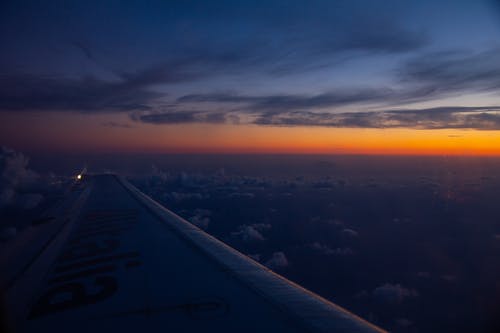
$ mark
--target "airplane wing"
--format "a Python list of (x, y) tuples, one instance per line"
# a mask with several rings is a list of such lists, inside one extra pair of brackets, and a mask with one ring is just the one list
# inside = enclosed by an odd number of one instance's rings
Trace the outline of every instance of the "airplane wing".
[(189, 223), (154, 201), (125, 180), (115, 175), (84, 176), (73, 200), (59, 212), (61, 216), (47, 224), (47, 236), (41, 241), (32, 243), (38, 249), (19, 256), (29, 258), (26, 265), (21, 265), (5, 280), (6, 289), (5, 296), (13, 330), (21, 332), (175, 332), (382, 332), (385, 331), (275, 273)]

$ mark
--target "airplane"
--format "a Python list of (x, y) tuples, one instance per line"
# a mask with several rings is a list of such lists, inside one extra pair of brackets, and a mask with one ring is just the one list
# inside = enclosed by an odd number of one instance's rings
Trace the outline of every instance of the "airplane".
[(85, 169), (76, 176), (73, 184), (61, 203), (51, 211), (36, 227), (18, 235), (15, 243), (1, 255), (0, 267), (10, 267), (0, 276), (0, 285), (4, 291), (4, 330), (8, 332), (201, 332), (347, 332), (372, 333), (385, 331), (343, 308), (288, 280), (208, 234), (167, 209), (143, 193), (122, 177), (114, 174), (88, 174)]

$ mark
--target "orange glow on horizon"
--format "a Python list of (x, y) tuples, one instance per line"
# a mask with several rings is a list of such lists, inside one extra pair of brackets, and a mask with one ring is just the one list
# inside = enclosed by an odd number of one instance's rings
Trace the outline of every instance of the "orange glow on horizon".
[[(321, 127), (278, 127), (250, 125), (219, 125), (201, 124), (151, 125), (131, 122), (126, 114), (117, 120), (117, 116), (104, 115), (56, 114), (42, 116), (26, 113), (13, 115), (0, 125), (0, 142), (4, 145), (23, 150), (82, 152), (124, 152), (171, 153), (229, 153), (328, 154), (371, 154), (396, 155), (500, 155), (500, 131), (486, 131), (455, 129), (429, 130), (406, 129), (402, 128), (394, 129), (331, 128)], [(102, 126), (111, 119), (115, 122), (130, 124), (130, 127), (110, 127)]]

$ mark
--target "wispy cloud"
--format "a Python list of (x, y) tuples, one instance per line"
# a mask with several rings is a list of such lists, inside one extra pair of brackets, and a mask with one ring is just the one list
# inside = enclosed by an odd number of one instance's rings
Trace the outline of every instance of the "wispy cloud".
[(500, 51), (500, 47), (495, 47), (486, 51), (478, 52), (452, 51), (428, 54), (424, 54), (415, 58), (408, 62), (399, 69), (398, 75), (402, 83), (412, 85), (411, 87), (422, 92), (422, 96), (428, 99), (440, 97), (455, 93), (478, 92), (497, 92), (500, 87), (500, 59), (498, 55)]
[(104, 122), (101, 124), (103, 127), (114, 128), (132, 128), (135, 127), (127, 123), (122, 123), (111, 121), (107, 121), (109, 122)]
[[(397, 14), (396, 2), (375, 6), (385, 15), (371, 15), (369, 3), (362, 8), (351, 2), (338, 4), (328, 1), (319, 1), (308, 7), (292, 2), (271, 1), (264, 6), (222, 1), (215, 5), (201, 2), (194, 12), (192, 7), (182, 3), (169, 4), (177, 12), (170, 22), (156, 22), (153, 14), (150, 22), (136, 21), (125, 12), (119, 13), (145, 29), (141, 33), (124, 28), (126, 33), (133, 35), (153, 31), (158, 34), (137, 41), (138, 45), (131, 49), (138, 56), (137, 68), (127, 68), (116, 59), (123, 59), (118, 41), (104, 32), (101, 41), (83, 32), (77, 36), (60, 35), (68, 47), (81, 53), (77, 56), (95, 64), (99, 61), (99, 69), (91, 74), (41, 75), (14, 72), (3, 67), (0, 76), (0, 112), (15, 111), (101, 113), (127, 112), (134, 121), (153, 124), (208, 123), (247, 123), (272, 126), (312, 126), (385, 128), (400, 127), (430, 129), (448, 128), (499, 129), (498, 107), (451, 107), (420, 109), (404, 108), (416, 102), (430, 101), (465, 93), (496, 93), (500, 87), (500, 73), (499, 46), (486, 51), (468, 52), (455, 50), (437, 53), (425, 53), (431, 39), (426, 33), (409, 26)], [(340, 84), (315, 94), (291, 93), (259, 95), (243, 89), (238, 92), (200, 92), (186, 84), (206, 80), (207, 84), (226, 75), (250, 76), (256, 74), (262, 78), (311, 73), (321, 67), (332, 69), (341, 62), (368, 55), (384, 56), (404, 54), (406, 60), (394, 72), (385, 72), (386, 86), (362, 85), (361, 81), (351, 86)], [(39, 37), (52, 40), (57, 29), (44, 31), (41, 23)], [(154, 57), (145, 56), (142, 52), (156, 45)], [(6, 52), (14, 57), (18, 45), (14, 43)], [(104, 48), (105, 41), (118, 46), (112, 50)], [(102, 126), (116, 127), (116, 123), (109, 123)], [(361, 112), (345, 112), (347, 108)], [(167, 9), (159, 4), (159, 11)]]
[(383, 88), (371, 89), (367, 88), (365, 89), (342, 89), (335, 91), (313, 95), (285, 95), (267, 95), (261, 96), (241, 95), (233, 93), (195, 94), (182, 96), (176, 100), (180, 103), (204, 103), (208, 102), (240, 104), (240, 110), (263, 111), (274, 111), (278, 112), (290, 110), (305, 110), (330, 107), (337, 107), (347, 105), (379, 102), (387, 100), (393, 97), (396, 93), (393, 89), (387, 88)]
[(487, 107), (445, 107), (422, 109), (394, 110), (365, 112), (335, 113), (292, 112), (277, 114), (263, 114), (255, 120), (255, 123), (263, 125), (288, 126), (313, 126), (336, 127), (371, 128), (404, 128), (427, 129), (443, 129), (447, 128), (466, 129), (493, 130), (500, 130), (500, 106), (491, 106)]
[[(53, 5), (12, 5), (1, 16), (8, 25), (26, 24), (26, 31), (35, 31), (33, 35), (13, 29), (6, 31), (5, 38), (10, 42), (2, 53), (2, 59), (25, 61), (26, 72), (18, 71), (5, 60), (0, 66), (0, 111), (25, 111), (124, 112), (155, 109), (158, 98), (167, 96), (166, 88), (152, 89), (153, 85), (174, 84), (219, 78), (223, 75), (251, 75), (280, 76), (301, 73), (364, 55), (406, 53), (420, 49), (429, 43), (425, 33), (408, 28), (393, 12), (395, 6), (377, 5), (378, 10), (387, 13), (387, 18), (366, 14), (366, 8), (347, 2), (338, 4), (328, 1), (315, 1), (307, 5), (276, 0), (259, 4), (229, 1), (211, 2), (200, 2), (195, 5), (179, 2), (141, 6), (130, 4), (106, 4), (100, 9), (114, 14), (110, 20), (92, 16), (82, 18), (82, 11), (96, 12), (92, 4), (65, 6), (68, 26), (60, 26), (60, 7)], [(294, 103), (285, 101), (260, 100), (255, 107), (266, 107), (270, 103)], [(322, 103), (321, 98), (342, 99), (342, 96), (321, 96), (315, 100), (301, 103)], [(119, 26), (124, 37), (119, 39), (109, 25)], [(37, 13), (43, 6), (45, 15), (33, 21), (31, 13)], [(115, 79), (103, 78), (102, 72), (115, 73)], [(369, 97), (362, 94), (345, 97), (362, 100)], [(47, 44), (58, 45), (57, 51), (42, 46)], [(132, 67), (125, 54), (136, 57)], [(142, 15), (130, 15), (141, 11), (148, 20), (137, 19)], [(34, 73), (50, 73), (55, 68), (58, 74), (42, 75)], [(83, 59), (88, 66), (77, 66)], [(101, 33), (98, 38), (91, 26)], [(64, 75), (66, 68), (72, 68)]]
[[(345, 87), (314, 95), (298, 94), (246, 95), (233, 92), (222, 92), (184, 95), (175, 101), (180, 105), (219, 107), (234, 115), (238, 114), (258, 125), (297, 126), (361, 127), (378, 128), (403, 127), (429, 129), (452, 128), (465, 128), (489, 130), (499, 130), (498, 106), (484, 107), (442, 107), (422, 109), (392, 109), (397, 106), (407, 105), (417, 102), (437, 100), (459, 94), (485, 92), (496, 93), (500, 87), (500, 61), (497, 56), (500, 49), (494, 48), (487, 51), (472, 53), (460, 51), (452, 51), (435, 54), (423, 54), (401, 65), (394, 76), (399, 84), (397, 89), (389, 86), (373, 88)], [(362, 110), (373, 109), (382, 111), (367, 111), (346, 113), (341, 111), (346, 106)]]
[(497, 92), (500, 87), (500, 60), (498, 56), (500, 48), (493, 48), (487, 51), (475, 53), (453, 51), (420, 55), (401, 65), (394, 73), (398, 88), (390, 86), (373, 88), (351, 87), (343, 87), (315, 95), (285, 94), (256, 96), (233, 93), (189, 94), (176, 99), (178, 103), (229, 103), (239, 105), (241, 109), (263, 111), (269, 111), (273, 110), (277, 112), (293, 110), (307, 111), (324, 108), (336, 108), (348, 105), (375, 104), (384, 105), (403, 105), (416, 102), (436, 100), (456, 94), (486, 92)]
[(72, 111), (88, 113), (107, 112), (129, 112), (135, 110), (150, 110), (156, 99), (166, 95), (151, 88), (156, 85), (177, 83), (192, 79), (194, 75), (172, 65), (160, 65), (150, 67), (140, 71), (119, 73), (115, 79), (104, 79), (91, 76), (81, 78), (43, 75), (11, 74), (0, 75), (0, 111)]
[(274, 252), (271, 257), (265, 262), (265, 266), (269, 267), (269, 268), (274, 270), (283, 269), (289, 266), (291, 264), (290, 263), (284, 252), (280, 251), (278, 252)]
[(158, 124), (170, 124), (193, 123), (222, 123), (226, 122), (226, 114), (222, 112), (197, 111), (173, 110), (171, 111), (159, 111), (146, 113), (142, 112), (136, 112), (131, 114), (131, 119), (145, 123)]
[(254, 112), (250, 118), (247, 113), (232, 112), (227, 114), (221, 112), (181, 111), (146, 114), (139, 113), (133, 117), (134, 120), (153, 124), (172, 124), (202, 122), (209, 123), (216, 123), (233, 122), (231, 118), (248, 119), (247, 123), (269, 126), (284, 126), (288, 127), (303, 126), (337, 127), (352, 128), (402, 128), (425, 129), (467, 129), (490, 130), (500, 130), (500, 106), (460, 107), (444, 107), (417, 109), (404, 109), (382, 110), (363, 112), (342, 112), (284, 111), (278, 112), (272, 111)]

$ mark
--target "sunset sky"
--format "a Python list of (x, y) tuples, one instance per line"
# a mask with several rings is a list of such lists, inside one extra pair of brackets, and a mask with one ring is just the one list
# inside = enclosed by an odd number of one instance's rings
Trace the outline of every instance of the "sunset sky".
[(500, 10), (494, 1), (326, 1), (112, 1), (52, 2), (3, 1), (0, 7), (0, 145), (28, 151), (87, 152), (145, 152), (407, 154), (445, 154), (500, 155)]

